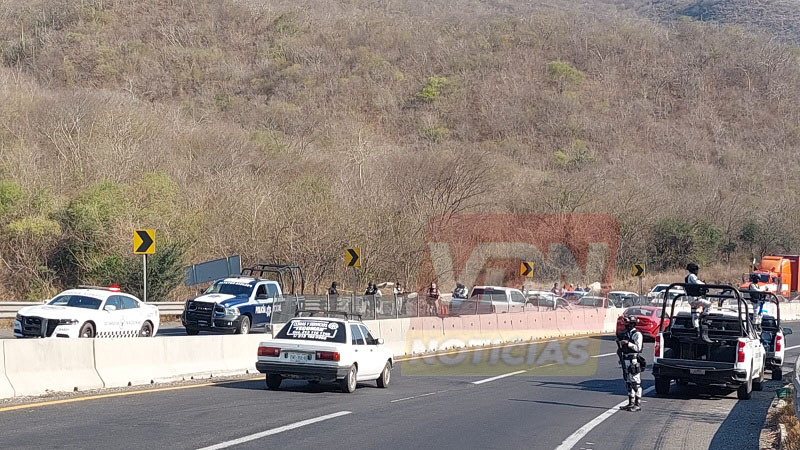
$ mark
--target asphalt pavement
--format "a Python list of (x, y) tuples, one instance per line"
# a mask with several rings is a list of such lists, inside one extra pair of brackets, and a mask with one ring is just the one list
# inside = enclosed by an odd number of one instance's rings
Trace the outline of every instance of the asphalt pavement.
[[(265, 391), (263, 378), (154, 391), (141, 391), (122, 396), (88, 399), (76, 402), (37, 405), (15, 410), (0, 410), (0, 432), (4, 448), (93, 448), (116, 449), (139, 447), (194, 449), (209, 448), (266, 448), (289, 445), (298, 448), (435, 448), (638, 449), (755, 448), (768, 406), (780, 382), (770, 382), (749, 401), (738, 401), (734, 392), (700, 392), (695, 388), (677, 389), (669, 398), (657, 398), (648, 393), (641, 413), (620, 412), (616, 406), (627, 399), (612, 336), (569, 340), (588, 344), (594, 363), (577, 368), (568, 364), (556, 364), (551, 375), (491, 376), (484, 374), (419, 375), (418, 365), (430, 360), (402, 362), (395, 367), (390, 389), (378, 389), (374, 382), (362, 383), (354, 394), (342, 394), (335, 385), (312, 385), (298, 381), (285, 381), (280, 391)], [(787, 373), (800, 351), (800, 340), (795, 333), (787, 337)], [(643, 376), (645, 389), (653, 385), (649, 370)], [(652, 344), (647, 344), (644, 355), (652, 361)], [(800, 325), (790, 325), (798, 333)]]

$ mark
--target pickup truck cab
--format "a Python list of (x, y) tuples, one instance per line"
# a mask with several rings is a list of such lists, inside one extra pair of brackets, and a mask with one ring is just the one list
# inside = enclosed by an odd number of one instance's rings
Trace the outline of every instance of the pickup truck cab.
[[(715, 385), (737, 390), (737, 397), (744, 400), (749, 399), (753, 390), (762, 390), (765, 376), (765, 364), (766, 352), (756, 328), (752, 323), (751, 306), (736, 288), (728, 285), (708, 285), (672, 284), (666, 289), (662, 306), (662, 316), (655, 342), (653, 372), (656, 394), (667, 395), (670, 390), (670, 384), (673, 379), (680, 385), (692, 383), (702, 386)], [(691, 313), (684, 311), (675, 313), (675, 305), (684, 295), (693, 298), (701, 298), (712, 302), (712, 306), (699, 315), (699, 327), (695, 328)], [(668, 302), (671, 292), (677, 287), (682, 288), (685, 293), (677, 296)]]
[(274, 301), (282, 296), (282, 292), (279, 282), (243, 276), (218, 279), (200, 296), (186, 302), (185, 310), (182, 316), (182, 322), (188, 335), (197, 335), (200, 331), (231, 332), (238, 334), (247, 334), (252, 330), (269, 330)]
[(523, 312), (528, 301), (526, 297), (520, 290), (505, 287), (495, 286), (475, 286), (472, 290), (470, 297), (466, 300), (461, 301), (457, 308), (453, 308), (453, 312), (458, 315), (482, 314), (497, 313)]
[(357, 382), (376, 381), (379, 388), (388, 388), (394, 360), (391, 351), (383, 345), (383, 339), (373, 337), (369, 329), (355, 316), (345, 313), (315, 311), (304, 317), (302, 310), (299, 317), (292, 318), (272, 339), (260, 343), (256, 365), (257, 370), (265, 375), (266, 388), (277, 391), (284, 379), (306, 380), (311, 383), (326, 382), (337, 382), (343, 392), (351, 393), (356, 390)]

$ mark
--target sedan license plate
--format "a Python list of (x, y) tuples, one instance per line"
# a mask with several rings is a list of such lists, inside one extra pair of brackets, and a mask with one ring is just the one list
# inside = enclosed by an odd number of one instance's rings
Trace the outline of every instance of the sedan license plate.
[(288, 359), (292, 362), (307, 362), (309, 359), (309, 355), (305, 353), (298, 353), (290, 352), (286, 355), (288, 355)]
[(690, 369), (689, 372), (693, 375), (705, 375), (705, 372), (707, 372), (703, 369)]

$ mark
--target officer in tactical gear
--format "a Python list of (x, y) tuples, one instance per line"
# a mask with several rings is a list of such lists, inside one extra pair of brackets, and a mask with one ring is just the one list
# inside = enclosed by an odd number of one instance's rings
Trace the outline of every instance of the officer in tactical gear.
[(643, 338), (642, 333), (635, 328), (638, 323), (638, 319), (633, 316), (624, 316), (625, 330), (617, 334), (618, 355), (623, 372), (623, 378), (626, 383), (629, 401), (627, 405), (620, 407), (620, 409), (633, 412), (642, 410), (640, 404), (642, 395), (641, 374), (644, 370), (645, 366), (645, 361), (641, 354), (643, 347)]

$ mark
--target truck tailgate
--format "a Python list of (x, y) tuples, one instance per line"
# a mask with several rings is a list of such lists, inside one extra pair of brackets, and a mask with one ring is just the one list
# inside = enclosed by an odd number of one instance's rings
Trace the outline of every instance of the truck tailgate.
[(727, 362), (720, 362), (700, 360), (688, 360), (678, 359), (660, 358), (657, 362), (657, 364), (667, 367), (678, 369), (701, 369), (708, 371), (730, 370), (734, 369), (735, 364)]

